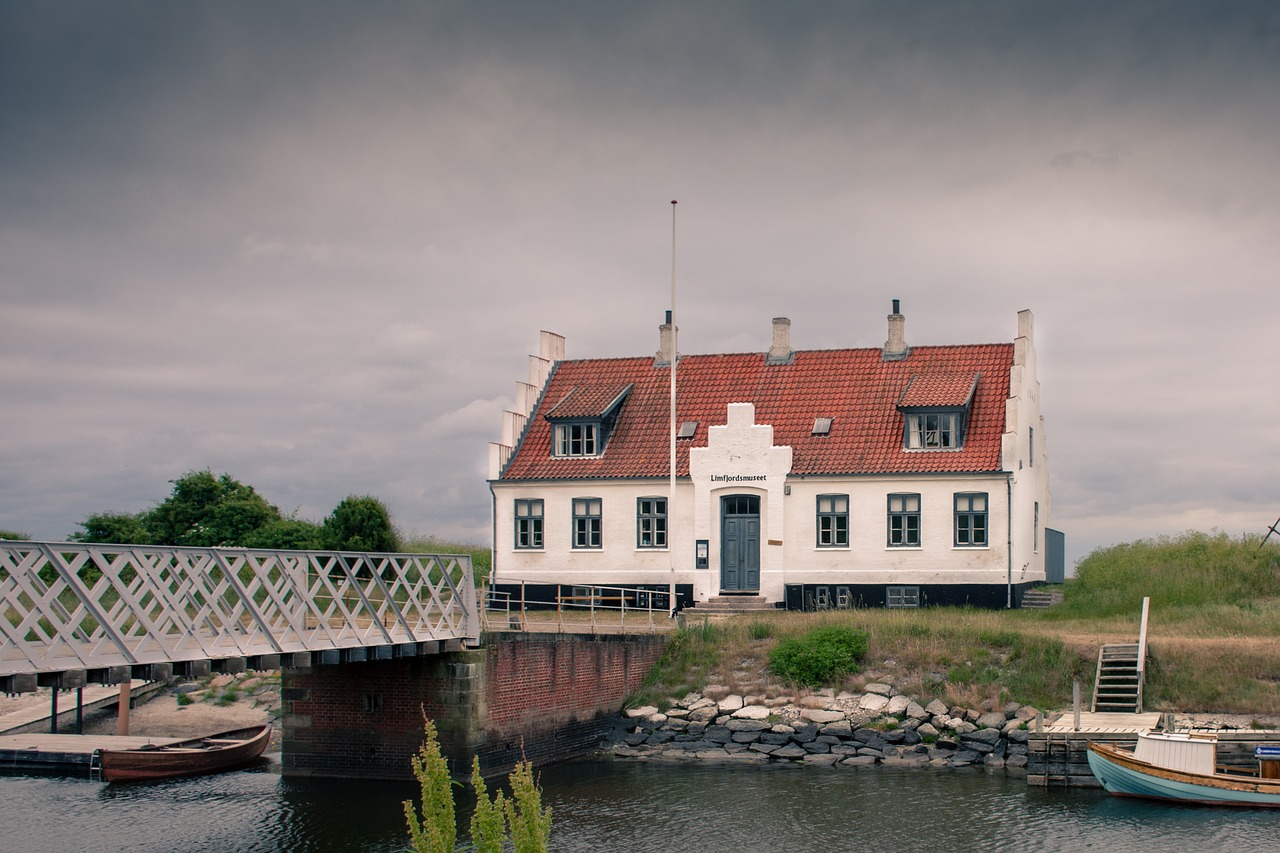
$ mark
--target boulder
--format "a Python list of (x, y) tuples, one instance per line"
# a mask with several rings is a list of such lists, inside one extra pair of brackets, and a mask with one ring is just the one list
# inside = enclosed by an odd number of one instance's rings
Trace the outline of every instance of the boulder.
[(826, 724), (846, 719), (844, 712), (836, 710), (806, 709), (800, 715), (802, 719), (819, 724)]
[(1007, 719), (1003, 712), (993, 711), (988, 713), (980, 715), (974, 723), (979, 729), (1002, 729), (1007, 721)]
[(809, 754), (802, 746), (792, 743), (780, 747), (771, 753), (771, 757), (776, 758), (793, 760), (802, 759), (805, 755)]
[(770, 709), (762, 705), (755, 704), (751, 705), (747, 705), (733, 712), (731, 716), (735, 718), (754, 720), (766, 720), (772, 712)]
[(643, 718), (659, 713), (657, 706), (641, 706), (641, 707), (625, 710), (624, 713), (627, 717), (632, 719)]
[(876, 713), (880, 713), (889, 703), (889, 697), (880, 694), (872, 693), (866, 693), (859, 702), (858, 707), (862, 710)]
[(890, 685), (882, 683), (872, 683), (865, 686), (865, 692), (876, 694), (886, 697), (892, 696), (894, 688)]
[(718, 705), (719, 711), (723, 714), (729, 714), (742, 708), (745, 704), (742, 695), (731, 694), (718, 701)]

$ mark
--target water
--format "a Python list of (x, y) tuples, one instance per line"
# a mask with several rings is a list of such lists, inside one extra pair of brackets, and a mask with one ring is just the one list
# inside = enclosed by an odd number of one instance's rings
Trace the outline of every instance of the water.
[[(1101, 851), (1129, 853), (1160, 851), (1274, 851), (1280, 848), (1280, 811), (1210, 809), (1121, 800), (1095, 791), (1046, 791), (1028, 788), (1023, 780), (975, 771), (915, 771), (880, 768), (729, 767), (587, 761), (547, 767), (540, 771), (545, 803), (554, 809), (553, 851), (769, 851), (775, 853), (877, 849), (896, 851)], [(25, 853), (74, 850), (116, 851), (404, 851), (406, 839), (400, 802), (416, 794), (414, 784), (282, 779), (275, 764), (250, 770), (156, 784), (104, 785), (74, 778), (0, 777), (0, 848)]]

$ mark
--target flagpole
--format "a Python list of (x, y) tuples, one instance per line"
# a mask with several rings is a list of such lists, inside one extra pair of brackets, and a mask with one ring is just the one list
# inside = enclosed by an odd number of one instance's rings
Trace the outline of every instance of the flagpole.
[[(676, 518), (675, 508), (676, 490), (676, 377), (678, 358), (676, 299), (676, 200), (672, 200), (671, 279), (671, 338), (670, 373), (669, 494), (667, 512), (667, 533), (671, 572), (675, 571), (675, 556), (676, 544), (674, 535)], [(674, 586), (671, 591), (670, 606), (674, 610)]]

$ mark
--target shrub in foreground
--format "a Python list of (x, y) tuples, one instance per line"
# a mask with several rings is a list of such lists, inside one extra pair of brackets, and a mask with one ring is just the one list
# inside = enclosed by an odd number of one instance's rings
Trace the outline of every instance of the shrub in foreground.
[(781, 640), (770, 654), (770, 669), (777, 676), (803, 686), (820, 686), (833, 683), (847, 675), (858, 671), (860, 662), (868, 653), (868, 636), (866, 632), (843, 626), (833, 625), (818, 628), (802, 636)]

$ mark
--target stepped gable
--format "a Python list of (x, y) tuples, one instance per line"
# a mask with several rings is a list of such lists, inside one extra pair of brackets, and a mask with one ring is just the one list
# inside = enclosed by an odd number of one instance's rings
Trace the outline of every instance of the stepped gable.
[[(879, 348), (797, 351), (787, 363), (770, 363), (765, 353), (753, 353), (680, 356), (677, 377), (677, 422), (698, 421), (694, 437), (678, 441), (677, 475), (688, 476), (688, 449), (707, 445), (707, 426), (725, 423), (728, 403), (754, 403), (756, 423), (773, 425), (775, 445), (793, 447), (793, 474), (806, 475), (982, 472), (1000, 470), (1001, 442), (1014, 353), (1013, 344), (914, 346), (904, 358), (885, 360)], [(543, 479), (645, 478), (667, 476), (669, 460), (669, 367), (656, 366), (653, 357), (568, 360), (559, 363), (501, 480)], [(945, 452), (915, 452), (904, 448), (900, 407), (955, 405), (972, 398), (964, 448)], [(551, 457), (551, 417), (564, 417), (570, 412), (597, 412), (623, 390), (627, 389), (603, 454), (593, 458)], [(833, 418), (829, 435), (813, 436), (814, 419)]]

